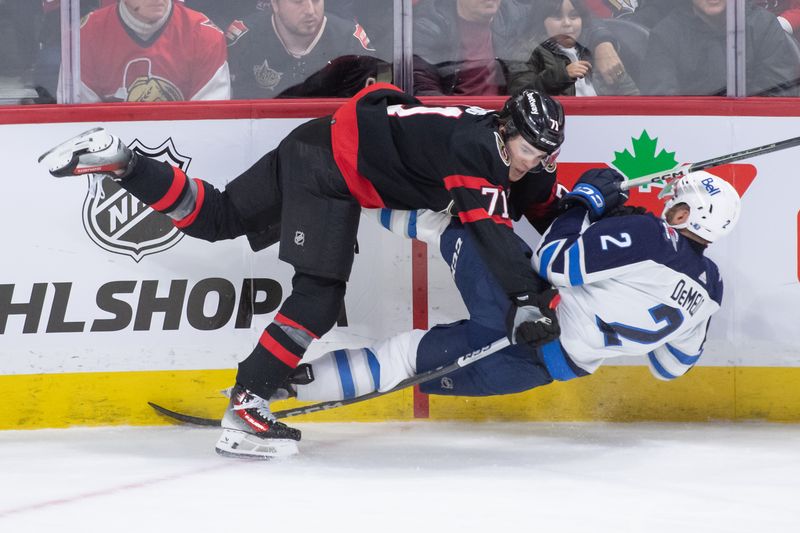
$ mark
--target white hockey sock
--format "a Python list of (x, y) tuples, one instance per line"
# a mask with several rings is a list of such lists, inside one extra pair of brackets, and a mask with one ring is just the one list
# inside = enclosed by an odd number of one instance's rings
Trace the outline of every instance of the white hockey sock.
[(425, 332), (420, 329), (400, 334), (380, 342), (372, 348), (346, 349), (330, 352), (310, 362), (314, 375), (314, 381), (306, 385), (297, 385), (297, 400), (302, 401), (327, 401), (353, 398), (379, 390), (383, 392), (389, 390), (405, 379), (415, 375), (417, 346)]

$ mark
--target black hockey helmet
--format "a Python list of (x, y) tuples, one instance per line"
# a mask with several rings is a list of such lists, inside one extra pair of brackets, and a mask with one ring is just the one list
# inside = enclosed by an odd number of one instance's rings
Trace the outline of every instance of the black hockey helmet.
[(519, 134), (529, 143), (535, 147), (549, 154), (558, 150), (564, 140), (564, 114), (562, 106), (559, 102), (547, 95), (534, 90), (526, 90), (508, 99), (499, 115), (501, 123), (505, 125), (506, 138)]

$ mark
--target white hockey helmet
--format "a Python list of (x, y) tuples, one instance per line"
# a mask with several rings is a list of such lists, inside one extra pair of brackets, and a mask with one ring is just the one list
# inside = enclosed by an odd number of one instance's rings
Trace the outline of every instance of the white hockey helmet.
[(670, 224), (672, 228), (680, 229), (684, 228), (707, 241), (713, 242), (726, 235), (732, 230), (738, 220), (740, 213), (740, 198), (734, 187), (724, 180), (705, 171), (697, 171), (688, 174), (677, 181), (673, 186), (673, 197), (666, 202), (662, 216), (666, 221), (666, 215), (670, 208), (682, 203), (687, 205), (690, 210), (687, 220), (680, 224)]

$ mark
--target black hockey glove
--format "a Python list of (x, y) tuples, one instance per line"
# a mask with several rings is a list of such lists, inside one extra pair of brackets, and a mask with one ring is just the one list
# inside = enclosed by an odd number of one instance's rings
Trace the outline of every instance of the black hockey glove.
[(604, 168), (606, 169), (591, 169), (585, 172), (576, 183), (571, 192), (567, 193), (561, 200), (561, 207), (565, 210), (575, 206), (580, 206), (586, 209), (592, 222), (599, 219), (606, 213), (625, 203), (628, 198), (628, 193), (619, 187), (625, 178), (614, 169)]
[(557, 290), (551, 288), (538, 294), (530, 293), (516, 296), (507, 316), (506, 322), (509, 340), (514, 344), (530, 343), (535, 347), (557, 339), (560, 334), (560, 327), (556, 316), (555, 309), (558, 304), (559, 298)]

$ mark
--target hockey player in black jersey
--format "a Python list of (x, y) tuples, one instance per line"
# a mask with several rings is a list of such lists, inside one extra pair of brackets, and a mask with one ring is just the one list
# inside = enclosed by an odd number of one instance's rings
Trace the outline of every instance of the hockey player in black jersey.
[(462, 221), (482, 258), (510, 302), (508, 334), (512, 342), (540, 344), (555, 339), (559, 333), (557, 317), (543, 297), (544, 283), (536, 276), (511, 226), (509, 194), (511, 184), (533, 178), (526, 175), (558, 150), (564, 138), (564, 116), (560, 103), (545, 95), (530, 90), (508, 100), (500, 113), (468, 106), (428, 107), (390, 84), (375, 84), (361, 91), (332, 115), (306, 122), (220, 192), (202, 180), (188, 178), (178, 167), (133, 154), (120, 139), (99, 128), (64, 142), (39, 158), (56, 177), (101, 173), (111, 177), (140, 200), (173, 219), (175, 225), (188, 235), (213, 241), (246, 235), (255, 251), (280, 241), (279, 257), (295, 268), (291, 291), (251, 354), (240, 364), (216, 451), (239, 456), (270, 456), (294, 453), (301, 433), (275, 420), (269, 409), (269, 399), (300, 362), (309, 344), (332, 328), (339, 313), (353, 261), (361, 207), (448, 212)]
[[(708, 172), (693, 172), (678, 180), (660, 218), (635, 207), (622, 206), (626, 197), (620, 193), (621, 174), (609, 169), (592, 169), (582, 176), (571, 193), (565, 194), (563, 202), (569, 208), (548, 228), (534, 254), (534, 266), (558, 289), (561, 301), (556, 310), (562, 329), (559, 339), (534, 348), (526, 345), (510, 346), (440, 378), (420, 385), (421, 392), (438, 395), (483, 396), (515, 393), (556, 382), (592, 375), (609, 357), (644, 358), (656, 379), (671, 381), (687, 373), (701, 358), (710, 320), (722, 305), (723, 281), (717, 265), (705, 255), (706, 246), (731, 233), (739, 218), (740, 198), (733, 186)], [(479, 351), (503, 335), (506, 307), (502, 292), (461, 225), (434, 213), (408, 213), (375, 209), (380, 224), (401, 236), (410, 236), (409, 223), (414, 222), (416, 237), (440, 252), (451, 271), (470, 318), (430, 328), (401, 333), (363, 348), (335, 350), (302, 365), (303, 374), (314, 378), (288, 384), (285, 395), (295, 395), (299, 401), (339, 401), (390, 390), (408, 378), (454, 362), (463, 355)]]

